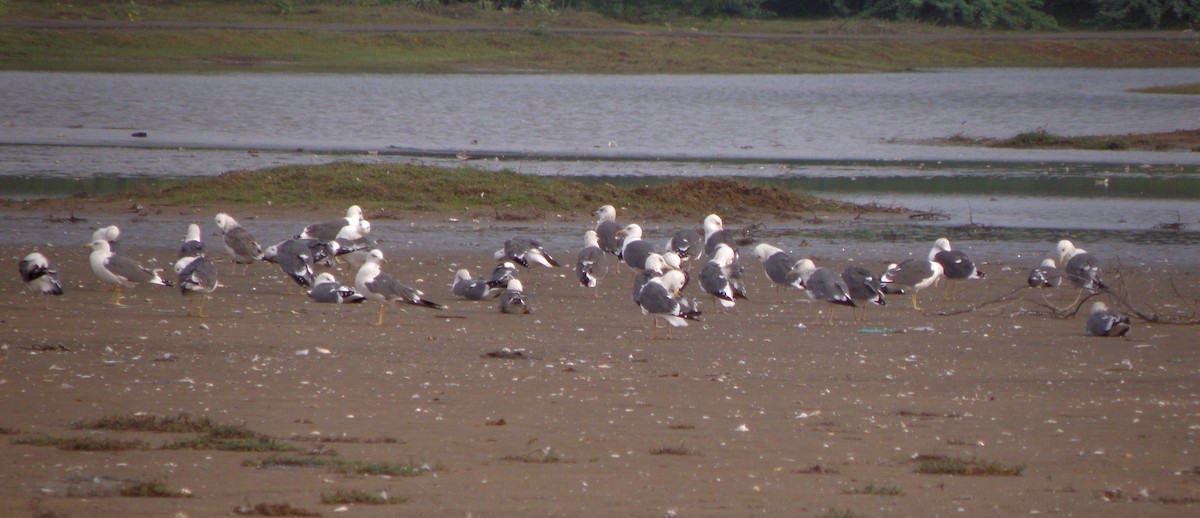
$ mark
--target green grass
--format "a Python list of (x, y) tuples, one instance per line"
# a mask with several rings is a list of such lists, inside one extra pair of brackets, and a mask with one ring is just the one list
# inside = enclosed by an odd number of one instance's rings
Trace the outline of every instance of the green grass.
[[(1162, 40), (1100, 39), (1003, 39), (1009, 33), (873, 20), (810, 20), (670, 19), (651, 24), (631, 24), (605, 19), (597, 14), (564, 10), (551, 15), (533, 13), (528, 10), (499, 12), (475, 9), (470, 3), (425, 11), (407, 6), (369, 6), (343, 1), (299, 2), (295, 14), (282, 16), (270, 1), (258, 3), (125, 1), (53, 2), (38, 0), (8, 0), (0, 10), (0, 19), (55, 21), (99, 20), (119, 23), (116, 29), (33, 27), (0, 29), (0, 69), (126, 72), (222, 72), (444, 73), (525, 71), (626, 74), (693, 73), (811, 73), (890, 71), (935, 67), (1190, 67), (1200, 63), (1200, 46)], [(383, 25), (461, 27), (491, 31), (365, 32), (360, 29)], [(197, 20), (212, 24), (252, 24), (258, 31), (243, 27), (147, 28), (154, 22), (193, 22)], [(840, 39), (710, 37), (714, 34), (837, 35)], [(952, 39), (957, 35), (993, 37)], [(581, 32), (577, 29), (602, 29), (606, 32)], [(906, 39), (876, 39), (897, 34)], [(841, 38), (848, 35), (867, 35), (871, 38)]]
[(341, 208), (355, 203), (364, 206), (376, 219), (380, 210), (410, 210), (415, 211), (470, 210), (501, 219), (514, 213), (534, 211), (594, 211), (599, 205), (610, 204), (630, 210), (698, 218), (715, 211), (736, 216), (740, 213), (795, 214), (816, 210), (868, 212), (882, 209), (819, 199), (806, 194), (744, 180), (715, 178), (679, 180), (621, 188), (607, 183), (589, 184), (563, 178), (525, 175), (507, 171), (493, 172), (470, 167), (442, 167), (406, 164), (361, 164), (346, 161), (314, 166), (285, 166), (253, 171), (235, 171), (191, 183), (166, 188), (144, 187), (107, 196), (110, 201), (133, 199), (149, 204), (200, 206), (261, 206), (267, 203), (275, 207), (313, 209)]
[(107, 438), (35, 436), (12, 439), (11, 443), (15, 445), (22, 445), (52, 447), (68, 451), (106, 451), (110, 452), (117, 451), (140, 450), (150, 449), (149, 443), (139, 440), (122, 440)]
[(114, 415), (93, 419), (81, 419), (71, 423), (71, 428), (76, 429), (94, 430), (131, 431), (161, 433), (207, 433), (224, 427), (212, 421), (208, 416), (195, 418), (186, 413), (165, 416), (143, 415)]
[(321, 503), (328, 505), (351, 504), (386, 505), (401, 504), (406, 502), (405, 497), (394, 496), (388, 495), (384, 492), (371, 492), (359, 490), (338, 490), (331, 493), (323, 493), (321, 496)]
[(1139, 93), (1160, 94), (1193, 95), (1200, 95), (1200, 83), (1187, 84), (1151, 87), (1131, 90), (1133, 92)]
[(918, 465), (916, 472), (921, 474), (975, 476), (1021, 476), (1025, 470), (1025, 465), (1008, 465), (997, 462), (939, 455), (920, 455), (917, 459)]
[(289, 452), (299, 450), (294, 446), (265, 436), (249, 438), (225, 438), (209, 435), (201, 437), (170, 442), (161, 447), (165, 450), (210, 450), (244, 452)]
[(843, 491), (844, 494), (857, 495), (888, 496), (902, 496), (904, 493), (898, 486), (880, 486), (873, 483), (869, 483), (861, 487), (847, 489)]
[(287, 467), (312, 468), (322, 468), (334, 473), (350, 475), (381, 475), (407, 477), (419, 476), (424, 469), (418, 465), (398, 463), (370, 461), (356, 461), (329, 457), (272, 455), (258, 460), (252, 460), (248, 459), (242, 462), (243, 466), (264, 469)]
[(186, 498), (191, 496), (190, 493), (186, 493), (179, 490), (172, 489), (160, 482), (154, 481), (144, 481), (142, 482), (129, 482), (122, 486), (119, 492), (120, 496), (129, 497), (173, 498)]
[(700, 455), (697, 451), (682, 445), (676, 446), (664, 446), (666, 445), (651, 449), (649, 453), (652, 455), (666, 455), (685, 456)]

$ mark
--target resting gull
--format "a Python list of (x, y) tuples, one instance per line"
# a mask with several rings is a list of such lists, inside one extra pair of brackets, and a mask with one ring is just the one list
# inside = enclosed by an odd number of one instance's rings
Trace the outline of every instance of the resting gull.
[(754, 252), (763, 263), (766, 275), (776, 288), (791, 286), (804, 291), (804, 286), (801, 281), (801, 277), (797, 267), (800, 261), (781, 249), (770, 244), (762, 243), (754, 246)]
[(180, 248), (177, 259), (181, 259), (187, 257), (201, 257), (207, 255), (207, 251), (202, 241), (201, 234), (201, 230), (198, 224), (192, 223), (188, 226), (187, 234), (184, 241)]
[(404, 303), (424, 307), (439, 309), (445, 309), (445, 306), (424, 298), (424, 292), (404, 285), (389, 275), (381, 272), (381, 263), (385, 262), (384, 255), (381, 250), (375, 249), (370, 251), (366, 261), (357, 273), (355, 280), (356, 289), (367, 298), (380, 302), (378, 318), (374, 325), (382, 325), (385, 305), (390, 302)]
[(952, 249), (949, 240), (943, 237), (936, 240), (929, 254), (929, 260), (939, 263), (943, 269), (943, 276), (950, 281), (950, 288), (943, 297), (947, 300), (955, 299), (956, 284), (958, 280), (981, 279), (985, 277), (985, 273), (979, 270), (964, 252)]
[(724, 243), (719, 243), (710, 259), (700, 272), (700, 284), (704, 291), (714, 297), (721, 306), (726, 309), (735, 307), (735, 298), (745, 298), (744, 289), (739, 289), (740, 280), (734, 278), (733, 268), (735, 255), (733, 249)]
[(593, 294), (598, 297), (600, 293), (596, 289), (599, 280), (607, 274), (607, 265), (605, 259), (605, 252), (600, 248), (598, 234), (593, 230), (587, 230), (584, 235), (584, 247), (580, 252), (578, 256), (575, 270), (581, 285), (586, 288), (593, 288)]
[(364, 239), (370, 231), (370, 223), (363, 218), (363, 211), (357, 204), (349, 207), (344, 218), (312, 224), (304, 228), (295, 238), (300, 239), (316, 239), (327, 243), (341, 239), (349, 241)]
[(504, 288), (512, 280), (516, 279), (519, 271), (514, 263), (509, 261), (504, 261), (497, 265), (493, 270), (487, 282), (489, 287), (497, 288)]
[(506, 241), (503, 248), (494, 253), (494, 258), (498, 261), (508, 260), (527, 268), (531, 262), (547, 267), (558, 267), (559, 263), (545, 251), (543, 246), (538, 240), (525, 237), (515, 237)]
[[(18, 269), (26, 288), (33, 292), (47, 297), (62, 295), (64, 291), (58, 278), (58, 271), (44, 254), (35, 252), (24, 257), (18, 264)], [(46, 307), (49, 308), (49, 298), (46, 298)]]
[[(851, 298), (848, 287), (840, 275), (827, 268), (817, 267), (812, 260), (806, 258), (801, 260), (796, 264), (796, 269), (801, 277), (801, 281), (810, 298), (837, 305), (855, 307), (855, 304)], [(830, 322), (832, 325), (833, 316), (831, 311), (830, 316)]]
[(624, 236), (621, 251), (621, 257), (625, 264), (636, 271), (644, 267), (646, 260), (650, 254), (656, 253), (654, 246), (650, 243), (642, 239), (643, 231), (639, 224), (628, 224), (621, 232)]
[(1056, 266), (1056, 262), (1051, 258), (1047, 258), (1042, 261), (1040, 266), (1031, 269), (1028, 278), (1028, 286), (1038, 288), (1051, 288), (1060, 286), (1062, 279)]
[(605, 252), (617, 257), (618, 261), (618, 272), (621, 258), (620, 251), (622, 242), (618, 235), (622, 227), (616, 220), (616, 209), (611, 205), (604, 205), (597, 210), (594, 214), (598, 219), (595, 229), (598, 239), (600, 248)]
[(668, 251), (675, 252), (680, 258), (682, 262), (688, 262), (700, 256), (704, 248), (703, 243), (703, 237), (693, 229), (687, 228), (678, 230), (669, 241), (667, 247)]
[(332, 303), (341, 304), (360, 303), (364, 301), (365, 297), (357, 292), (353, 287), (347, 286), (339, 283), (334, 275), (329, 272), (323, 272), (315, 278), (313, 288), (306, 293), (310, 298), (319, 303)]
[(881, 276), (881, 283), (885, 286), (892, 286), (900, 288), (910, 293), (912, 304), (914, 310), (921, 311), (917, 299), (917, 292), (933, 285), (943, 274), (943, 267), (939, 263), (925, 259), (911, 258), (897, 264), (889, 265), (887, 272)]
[(497, 297), (503, 290), (504, 286), (489, 286), (488, 279), (482, 278), (472, 278), (470, 272), (466, 269), (460, 269), (455, 273), (455, 278), (451, 286), (453, 294), (460, 298), (470, 300), (480, 300)]
[[(207, 316), (205, 312), (205, 304), (210, 295), (218, 286), (217, 269), (210, 259), (204, 256), (183, 256), (175, 263), (174, 270), (178, 275), (178, 284), (181, 294), (185, 297), (195, 294), (199, 295), (196, 310), (196, 316), (203, 318)], [(192, 316), (192, 308), (188, 308), (187, 316)]]
[(531, 310), (523, 292), (523, 286), (520, 280), (513, 279), (508, 284), (506, 288), (500, 296), (498, 308), (501, 313), (510, 314), (529, 314)]
[(113, 285), (113, 296), (111, 304), (120, 306), (121, 292), (121, 287), (132, 287), (140, 283), (156, 284), (169, 287), (173, 285), (170, 281), (159, 274), (160, 270), (153, 270), (145, 268), (133, 260), (114, 254), (108, 241), (102, 240), (96, 240), (84, 247), (90, 246), (92, 250), (89, 256), (89, 263), (94, 274), (102, 281)]
[(679, 270), (671, 270), (658, 277), (650, 279), (643, 290), (640, 299), (639, 306), (643, 314), (654, 317), (654, 339), (658, 339), (657, 331), (658, 327), (657, 320), (663, 320), (667, 325), (667, 340), (671, 339), (671, 327), (687, 326), (687, 320), (697, 320), (701, 313), (693, 302), (678, 295), (685, 277)]
[(652, 253), (645, 261), (644, 268), (635, 275), (632, 290), (632, 299), (635, 304), (640, 304), (640, 300), (642, 292), (651, 279), (661, 276), (667, 270), (668, 266), (664, 258), (660, 254)]
[(1086, 324), (1086, 328), (1089, 333), (1096, 336), (1125, 336), (1130, 330), (1131, 325), (1129, 318), (1112, 309), (1110, 309), (1102, 302), (1095, 302), (1090, 311)]
[(251, 234), (247, 231), (233, 218), (225, 213), (218, 213), (213, 220), (223, 234), (223, 244), (232, 261), (236, 264), (243, 264), (247, 265), (263, 259), (264, 253), (261, 246), (257, 243)]
[(1099, 260), (1084, 250), (1076, 248), (1071, 241), (1065, 239), (1058, 242), (1057, 247), (1060, 263), (1064, 265), (1063, 273), (1076, 287), (1092, 291), (1106, 290), (1107, 288), (1101, 278), (1101, 268)]
[(856, 320), (865, 320), (867, 303), (871, 303), (882, 306), (886, 305), (886, 300), (879, 280), (866, 268), (859, 266), (850, 266), (843, 271), (841, 276), (847, 287), (851, 298), (862, 310), (860, 319), (856, 310)]

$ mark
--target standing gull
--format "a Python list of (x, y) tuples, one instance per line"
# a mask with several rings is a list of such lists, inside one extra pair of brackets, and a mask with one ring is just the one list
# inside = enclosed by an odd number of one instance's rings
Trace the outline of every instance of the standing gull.
[(515, 237), (505, 241), (503, 248), (494, 253), (494, 258), (498, 261), (509, 260), (527, 268), (531, 262), (547, 267), (558, 267), (559, 263), (545, 251), (543, 246), (538, 240), (525, 237)]
[(886, 305), (886, 300), (879, 280), (868, 269), (858, 266), (850, 266), (843, 271), (841, 276), (847, 287), (851, 298), (862, 310), (860, 319), (856, 308), (855, 314), (856, 320), (866, 320), (866, 304), (871, 303), (882, 306)]
[(1131, 326), (1129, 318), (1112, 309), (1110, 309), (1102, 302), (1095, 302), (1090, 311), (1086, 324), (1086, 328), (1089, 333), (1096, 336), (1125, 336), (1130, 330)]
[(143, 267), (133, 260), (114, 254), (111, 250), (109, 242), (104, 240), (95, 240), (89, 245), (92, 250), (89, 256), (89, 263), (94, 274), (102, 281), (113, 285), (113, 292), (112, 305), (121, 306), (121, 287), (132, 287), (139, 283), (155, 284), (169, 287), (173, 285), (169, 280), (161, 276), (158, 270), (151, 270)]
[(978, 270), (965, 253), (952, 249), (949, 240), (943, 237), (936, 240), (934, 245), (929, 254), (929, 260), (939, 263), (943, 269), (943, 274), (950, 282), (949, 289), (944, 296), (945, 301), (955, 299), (956, 284), (958, 280), (981, 279), (985, 277), (984, 272)]
[(719, 304), (726, 309), (735, 307), (735, 298), (745, 298), (744, 291), (739, 295), (739, 291), (735, 285), (735, 281), (731, 280), (734, 255), (733, 249), (724, 243), (720, 243), (715, 249), (713, 254), (700, 273), (700, 284), (704, 291), (714, 297)]
[[(704, 249), (705, 257), (712, 258), (718, 245), (723, 243), (728, 245), (732, 248), (736, 244), (727, 236), (723, 226), (723, 221), (717, 214), (710, 214), (703, 220), (704, 238)], [(734, 251), (736, 255), (736, 249)]]
[(650, 279), (643, 290), (640, 299), (639, 306), (643, 314), (654, 317), (654, 339), (658, 339), (657, 331), (658, 327), (657, 320), (663, 320), (667, 325), (667, 340), (671, 339), (671, 327), (688, 326), (687, 320), (697, 320), (701, 313), (693, 302), (679, 296), (684, 277), (682, 272), (677, 270), (671, 270), (658, 277)]
[(236, 264), (243, 264), (247, 265), (263, 259), (264, 254), (262, 248), (249, 233), (233, 218), (225, 213), (218, 213), (213, 220), (223, 234), (223, 244), (232, 261)]
[(652, 278), (660, 277), (666, 271), (668, 266), (663, 256), (656, 254), (651, 254), (647, 259), (643, 269), (635, 275), (633, 283), (632, 294), (632, 299), (635, 304), (640, 304), (642, 292)]
[(887, 272), (882, 275), (881, 280), (884, 286), (893, 286), (909, 292), (911, 296), (913, 310), (921, 311), (917, 299), (917, 292), (933, 285), (943, 274), (943, 267), (939, 263), (925, 259), (911, 258), (897, 264), (889, 265)]
[(578, 256), (575, 270), (581, 285), (586, 288), (593, 288), (593, 293), (597, 298), (599, 294), (596, 288), (599, 280), (607, 274), (607, 265), (605, 259), (605, 252), (600, 248), (598, 234), (593, 230), (587, 230), (584, 235), (584, 247)]
[[(183, 256), (175, 263), (174, 270), (178, 275), (178, 286), (182, 296), (187, 297), (193, 295), (199, 295), (196, 316), (203, 318), (207, 316), (205, 312), (205, 304), (210, 295), (218, 286), (217, 269), (210, 259), (204, 256)], [(187, 316), (192, 316), (192, 308), (188, 308)]]
[(200, 228), (198, 224), (192, 223), (188, 227), (187, 233), (184, 241), (180, 248), (177, 259), (181, 259), (187, 257), (200, 257), (208, 255), (206, 249), (202, 241)]
[(754, 250), (759, 259), (763, 262), (765, 273), (768, 278), (776, 288), (791, 286), (801, 290), (805, 290), (797, 267), (800, 261), (794, 258), (784, 251), (772, 245), (762, 243), (755, 246)]
[(490, 286), (488, 280), (484, 278), (472, 278), (470, 272), (466, 269), (460, 269), (455, 273), (455, 278), (451, 286), (453, 294), (460, 298), (470, 300), (481, 300), (498, 296), (507, 284), (506, 280), (503, 286)]
[[(854, 307), (855, 305), (851, 298), (848, 287), (840, 275), (824, 267), (817, 267), (811, 259), (801, 259), (796, 266), (796, 270), (800, 273), (802, 283), (806, 289), (810, 298), (833, 304)], [(830, 322), (832, 325), (833, 316), (831, 311), (830, 316)]]
[(333, 274), (328, 272), (323, 272), (316, 277), (313, 288), (306, 293), (310, 298), (319, 303), (334, 303), (341, 304), (360, 303), (364, 301), (365, 297), (357, 292), (352, 287), (344, 285), (338, 282)]
[(508, 283), (507, 287), (500, 296), (498, 308), (501, 313), (510, 314), (529, 314), (531, 309), (524, 295), (522, 283), (518, 280), (514, 279)]
[(1071, 241), (1065, 239), (1058, 242), (1057, 247), (1060, 263), (1064, 265), (1063, 273), (1076, 287), (1092, 291), (1100, 291), (1108, 289), (1101, 278), (1101, 268), (1099, 260), (1084, 250), (1076, 248)]
[(605, 252), (612, 255), (618, 259), (618, 272), (621, 258), (620, 254), (621, 244), (618, 234), (622, 227), (616, 220), (616, 209), (611, 205), (604, 205), (597, 210), (594, 214), (598, 219), (595, 229), (598, 239), (599, 247)]
[(622, 260), (635, 271), (644, 268), (646, 260), (650, 255), (656, 252), (652, 244), (642, 239), (643, 232), (639, 224), (628, 224), (621, 232), (624, 236), (624, 240), (622, 244), (621, 253)]
[(1041, 288), (1043, 287), (1048, 288), (1058, 287), (1061, 283), (1062, 279), (1056, 266), (1055, 260), (1051, 258), (1047, 258), (1042, 261), (1041, 265), (1032, 269), (1029, 274), (1027, 282), (1030, 287)]
[(390, 302), (404, 303), (424, 307), (439, 309), (445, 309), (445, 306), (424, 298), (424, 292), (404, 285), (389, 275), (381, 272), (381, 263), (385, 262), (382, 250), (375, 249), (370, 251), (366, 261), (356, 275), (355, 284), (358, 291), (367, 298), (380, 302), (378, 318), (374, 325), (382, 325), (385, 305)]
[[(47, 297), (62, 295), (64, 291), (58, 278), (58, 271), (44, 254), (35, 252), (24, 257), (18, 264), (18, 269), (26, 288), (33, 292)], [(46, 298), (46, 306), (49, 310), (49, 298)]]

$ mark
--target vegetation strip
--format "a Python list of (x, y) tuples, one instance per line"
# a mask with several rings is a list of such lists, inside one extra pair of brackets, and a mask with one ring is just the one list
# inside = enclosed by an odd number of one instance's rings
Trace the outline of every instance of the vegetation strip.
[(917, 473), (926, 474), (945, 475), (982, 476), (1019, 476), (1023, 474), (1025, 465), (1007, 465), (996, 462), (973, 459), (969, 459), (939, 455), (920, 455), (915, 459), (918, 463)]
[(420, 475), (425, 469), (424, 467), (398, 463), (357, 461), (327, 457), (305, 456), (285, 456), (274, 455), (255, 460), (248, 459), (242, 462), (243, 466), (264, 469), (287, 467), (314, 468), (323, 468), (338, 474), (411, 477)]

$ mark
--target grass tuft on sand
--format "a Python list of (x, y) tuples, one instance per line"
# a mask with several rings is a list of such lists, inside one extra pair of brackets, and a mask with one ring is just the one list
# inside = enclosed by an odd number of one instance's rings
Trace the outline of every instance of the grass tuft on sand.
[[(632, 187), (620, 187), (606, 183), (590, 184), (562, 178), (526, 175), (508, 171), (495, 172), (471, 167), (443, 167), (408, 164), (365, 164), (349, 162), (337, 162), (314, 166), (284, 166), (252, 171), (240, 170), (168, 188), (145, 187), (109, 196), (110, 200), (136, 199), (146, 203), (195, 206), (262, 205), (297, 208), (341, 208), (355, 203), (377, 210), (436, 211), (445, 210), (477, 210), (493, 213), (500, 219), (512, 212), (549, 211), (593, 211), (601, 205), (610, 204), (626, 209), (664, 215), (702, 217), (715, 209), (727, 215), (741, 212), (797, 214), (819, 210), (868, 212), (882, 209), (819, 199), (805, 194), (743, 180), (719, 178), (686, 179)], [(722, 205), (714, 208), (712, 200), (722, 200)]]
[(42, 435), (44, 436), (25, 437), (13, 439), (11, 443), (15, 445), (22, 445), (52, 447), (67, 451), (88, 451), (95, 452), (104, 451), (109, 452), (135, 450), (145, 450), (150, 448), (147, 442), (139, 440), (121, 440), (109, 438), (77, 437), (56, 437)]
[(1021, 476), (1025, 470), (1025, 465), (1008, 465), (996, 462), (976, 459), (970, 459), (940, 455), (919, 455), (916, 459), (918, 465), (916, 472), (921, 474), (975, 476)]
[(850, 488), (843, 491), (844, 494), (853, 495), (888, 496), (901, 496), (905, 494), (898, 486), (889, 486), (877, 485), (873, 483), (869, 483), (863, 486), (854, 488)]
[(129, 431), (161, 433), (209, 433), (225, 427), (216, 423), (207, 416), (195, 418), (186, 413), (180, 413), (175, 415), (159, 416), (144, 414), (114, 415), (101, 417), (96, 419), (81, 419), (71, 423), (71, 428), (81, 430), (96, 430)]
[(357, 461), (327, 457), (307, 456), (293, 456), (273, 455), (256, 460), (247, 459), (242, 462), (242, 466), (263, 469), (273, 469), (294, 467), (299, 468), (323, 468), (334, 473), (350, 475), (379, 475), (409, 477), (418, 476), (423, 472), (423, 467), (419, 465), (387, 462)]
[(321, 503), (328, 505), (351, 504), (384, 505), (388, 505), (401, 504), (407, 502), (406, 498), (397, 496), (392, 496), (383, 491), (374, 492), (359, 490), (338, 490), (331, 493), (323, 493), (321, 496)]
[(130, 482), (121, 487), (119, 494), (125, 497), (175, 498), (191, 498), (190, 492), (172, 489), (160, 482), (154, 481), (140, 481), (138, 482)]
[(241, 516), (298, 517), (321, 517), (321, 513), (293, 506), (287, 503), (260, 503), (253, 506), (243, 505), (236, 507), (232, 510), (233, 514)]

